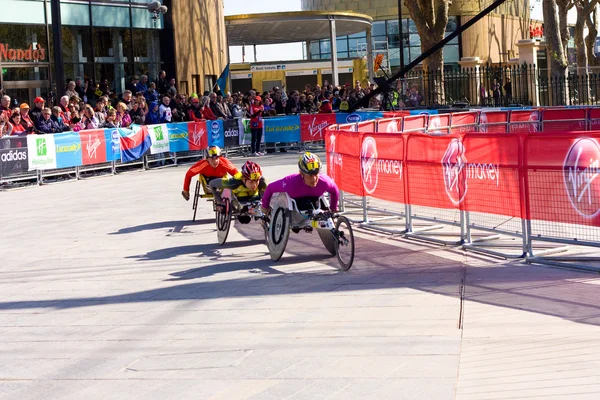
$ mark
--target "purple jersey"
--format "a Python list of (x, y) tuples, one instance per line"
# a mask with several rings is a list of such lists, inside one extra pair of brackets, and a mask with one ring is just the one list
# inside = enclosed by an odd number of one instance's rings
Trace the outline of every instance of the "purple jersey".
[(304, 197), (320, 197), (326, 192), (330, 194), (330, 206), (332, 211), (336, 211), (339, 197), (339, 189), (333, 180), (326, 175), (320, 174), (316, 187), (311, 187), (305, 184), (301, 175), (298, 173), (273, 182), (268, 185), (262, 199), (262, 208), (269, 208), (271, 198), (274, 193), (280, 193), (285, 192), (293, 199)]

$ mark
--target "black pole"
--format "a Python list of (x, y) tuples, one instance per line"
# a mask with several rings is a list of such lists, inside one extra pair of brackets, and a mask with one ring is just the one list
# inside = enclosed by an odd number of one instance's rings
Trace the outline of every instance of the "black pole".
[(442, 48), (449, 42), (480, 20), (496, 8), (505, 2), (507, 0), (496, 0), (478, 14), (464, 24), (459, 27), (439, 42), (433, 46), (403, 68), (402, 68), (388, 80), (383, 82), (378, 83), (378, 87), (352, 106), (349, 111), (353, 111), (365, 104), (369, 104), (369, 99), (385, 90), (383, 89), (389, 90), (392, 82), (403, 76), (428, 57)]
[(64, 88), (65, 81), (64, 72), (64, 62), (62, 54), (62, 34), (61, 25), (60, 0), (51, 0), (52, 31), (53, 37), (53, 46), (55, 82), (56, 84), (57, 96), (61, 95)]
[[(135, 55), (135, 49), (133, 25), (132, 1), (133, 0), (129, 0), (129, 7), (130, 29), (130, 42), (131, 54), (128, 55), (128, 58), (131, 70), (131, 75), (126, 77), (126, 81), (125, 88), (133, 75), (135, 75), (135, 67), (134, 63)], [(132, 94), (135, 96), (135, 93)]]
[(402, 25), (403, 20), (402, 13), (402, 4), (403, 0), (398, 0), (398, 8), (399, 30), (399, 45), (400, 53), (399, 57), (400, 63), (400, 69), (402, 70), (404, 67), (404, 54), (403, 50), (404, 48), (403, 42), (404, 44), (404, 40)]
[[(93, 22), (92, 7), (91, 0), (89, 0), (88, 7), (89, 19), (90, 23), (89, 27), (90, 31), (90, 40), (92, 64), (92, 72), (91, 79), (93, 80), (94, 86), (97, 82), (96, 69), (96, 59), (94, 41), (94, 35)], [(94, 89), (95, 92), (95, 88)]]

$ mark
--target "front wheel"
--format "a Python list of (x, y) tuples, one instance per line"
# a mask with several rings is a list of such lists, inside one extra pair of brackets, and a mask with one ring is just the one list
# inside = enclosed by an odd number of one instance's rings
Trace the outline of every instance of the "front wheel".
[(273, 214), (269, 226), (267, 243), (272, 261), (278, 261), (284, 253), (289, 238), (290, 226), (290, 214), (288, 210), (283, 208), (277, 208)]
[(221, 246), (225, 243), (230, 229), (232, 212), (230, 200), (226, 197), (223, 201), (222, 210), (216, 211), (216, 220), (218, 241)]
[(335, 243), (336, 249), (336, 256), (342, 270), (345, 271), (349, 270), (352, 266), (355, 252), (354, 249), (354, 239), (352, 227), (348, 219), (343, 216), (337, 218), (335, 225), (335, 229), (337, 234), (337, 239)]

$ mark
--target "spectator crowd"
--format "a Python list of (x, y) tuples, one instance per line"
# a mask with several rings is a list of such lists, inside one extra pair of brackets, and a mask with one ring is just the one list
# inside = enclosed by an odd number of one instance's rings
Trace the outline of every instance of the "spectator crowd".
[[(363, 88), (359, 80), (353, 85), (334, 86), (325, 81), (323, 87), (307, 85), (303, 91), (294, 90), (286, 91), (285, 86), (260, 93), (254, 90), (244, 93), (236, 92), (227, 94), (205, 91), (203, 95), (179, 93), (174, 79), (166, 79), (166, 72), (162, 70), (154, 81), (150, 81), (147, 75), (132, 76), (126, 86), (126, 90), (119, 96), (110, 89), (108, 81), (104, 79), (96, 86), (89, 80), (76, 79), (68, 82), (57, 105), (50, 104), (42, 97), (36, 97), (32, 108), (28, 103), (12, 104), (10, 96), (2, 95), (0, 103), (0, 136), (13, 135), (20, 136), (30, 134), (50, 134), (68, 131), (78, 131), (90, 129), (128, 127), (132, 124), (153, 124), (175, 122), (225, 119), (247, 117), (256, 120), (265, 117), (285, 114), (346, 112), (376, 87), (372, 84)], [(397, 105), (418, 103), (423, 100), (413, 87)], [(369, 108), (381, 108), (381, 95), (370, 98)]]

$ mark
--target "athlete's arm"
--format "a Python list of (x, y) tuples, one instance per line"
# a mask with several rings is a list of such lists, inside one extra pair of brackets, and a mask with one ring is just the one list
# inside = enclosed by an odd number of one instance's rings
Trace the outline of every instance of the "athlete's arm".
[[(240, 179), (241, 177), (240, 173), (230, 160), (227, 159), (223, 157), (221, 160), (227, 173), (232, 177), (237, 178), (235, 179)], [(237, 176), (240, 175), (239, 177)]]
[(285, 178), (270, 183), (267, 186), (262, 197), (262, 202), (261, 207), (267, 211), (270, 207), (270, 202), (271, 198), (274, 193), (283, 192), (284, 190), (283, 181)]
[(337, 211), (338, 207), (339, 195), (339, 189), (336, 184), (331, 178), (326, 175), (322, 175), (321, 178), (326, 184), (326, 190), (330, 196), (330, 205), (331, 211)]
[(209, 163), (205, 160), (200, 160), (189, 169), (186, 174), (184, 180), (183, 191), (189, 193), (190, 186), (192, 178), (197, 175), (201, 173), (208, 164)]

